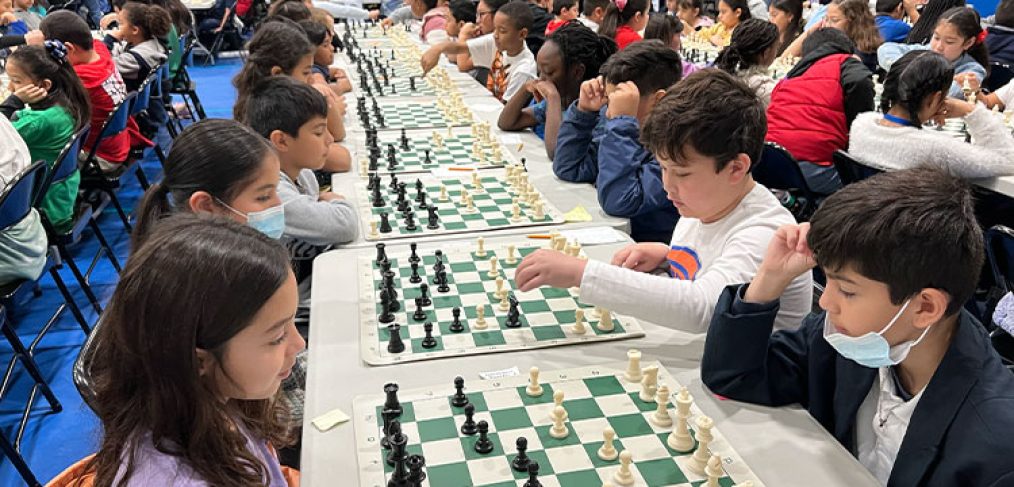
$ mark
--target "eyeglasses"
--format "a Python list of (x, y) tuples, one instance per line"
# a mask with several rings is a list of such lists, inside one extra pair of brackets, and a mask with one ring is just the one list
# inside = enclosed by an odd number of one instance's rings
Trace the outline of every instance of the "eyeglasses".
[(490, 15), (494, 12), (488, 11), (477, 11), (477, 17), (480, 18), (481, 18), (487, 15)]

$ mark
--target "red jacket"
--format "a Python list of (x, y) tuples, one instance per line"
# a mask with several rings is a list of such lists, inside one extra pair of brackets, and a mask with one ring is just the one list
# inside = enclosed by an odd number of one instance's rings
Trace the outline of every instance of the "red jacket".
[(635, 42), (642, 41), (642, 36), (627, 25), (622, 25), (617, 28), (614, 38), (620, 50)]
[(848, 144), (848, 128), (845, 111), (845, 99), (841, 82), (841, 65), (851, 55), (845, 54), (831, 54), (817, 61), (800, 76), (786, 79), (777, 84), (771, 95), (771, 102), (767, 111), (768, 123), (767, 139), (784, 147), (798, 160), (825, 166), (832, 166), (832, 156), (835, 150), (846, 149)]
[[(74, 69), (89, 94), (91, 105), (91, 129), (83, 150), (89, 150), (99, 134), (106, 119), (115, 106), (126, 97), (127, 91), (124, 82), (115, 65), (108, 50), (101, 40), (95, 40), (93, 48), (100, 58), (93, 63), (73, 65)], [(130, 135), (128, 130), (108, 137), (99, 145), (96, 155), (111, 163), (121, 163), (127, 159), (130, 146)]]

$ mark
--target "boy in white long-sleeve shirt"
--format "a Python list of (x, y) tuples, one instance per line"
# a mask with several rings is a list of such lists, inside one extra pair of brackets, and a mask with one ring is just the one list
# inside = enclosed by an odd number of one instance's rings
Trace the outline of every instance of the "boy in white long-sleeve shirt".
[[(746, 84), (725, 72), (709, 69), (692, 74), (673, 87), (656, 104), (641, 130), (641, 143), (654, 154), (661, 165), (665, 190), (681, 216), (669, 245), (658, 243), (641, 243), (628, 246), (613, 256), (612, 265), (577, 259), (544, 249), (531, 254), (518, 266), (515, 280), (522, 292), (546, 285), (563, 288), (580, 286), (582, 301), (644, 320), (695, 333), (705, 332), (723, 287), (755, 275), (767, 245), (780, 225), (795, 223), (791, 215), (766, 188), (752, 180), (750, 165), (760, 157), (767, 125), (762, 102)], [(794, 328), (810, 310), (812, 302), (812, 280), (809, 272), (794, 280), (782, 298), (775, 329)]]
[(327, 128), (327, 102), (320, 92), (308, 85), (284, 76), (267, 78), (256, 86), (247, 102), (246, 120), (252, 129), (268, 139), (278, 153), (281, 171), (278, 193), (284, 207), (285, 229), (281, 240), (289, 250), (299, 278), (308, 276), (313, 258), (334, 245), (350, 242), (357, 236), (357, 216), (353, 207), (340, 195), (329, 192), (321, 192), (313, 172), (322, 168), (333, 139)]

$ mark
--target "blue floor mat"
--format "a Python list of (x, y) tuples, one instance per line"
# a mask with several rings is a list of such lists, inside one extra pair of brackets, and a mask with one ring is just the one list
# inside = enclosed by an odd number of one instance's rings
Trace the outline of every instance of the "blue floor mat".
[[(97, 419), (83, 402), (72, 381), (72, 367), (86, 336), (69, 311), (65, 311), (36, 349), (35, 358), (64, 410), (59, 413), (50, 413), (49, 405), (41, 395), (37, 398), (22, 440), (21, 451), (39, 481), (45, 484), (71, 464), (96, 451), (101, 439), (100, 426)], [(239, 60), (223, 60), (214, 66), (188, 68), (198, 87), (198, 94), (209, 118), (230, 118), (235, 93), (230, 81), (240, 68)], [(48, 275), (40, 281), (42, 295), (10, 313), (19, 335), (26, 344), (33, 338), (63, 300), (53, 280)], [(10, 390), (0, 403), (0, 427), (10, 439), (30, 390), (31, 380), (19, 364), (16, 370)], [(101, 216), (99, 222), (101, 230), (114, 249), (121, 264), (125, 263), (129, 253), (129, 237), (115, 211), (110, 207)], [(114, 290), (118, 276), (109, 261), (103, 258), (92, 273), (90, 281), (93, 290), (104, 307)], [(70, 271), (65, 267), (60, 273), (89, 323), (94, 324), (97, 317)], [(97, 251), (98, 243), (89, 230), (81, 243), (72, 249), (76, 262), (85, 269)], [(128, 176), (118, 194), (127, 211), (132, 210), (142, 194), (137, 180)], [(7, 458), (0, 457), (0, 487), (25, 485)], [(151, 182), (161, 179), (161, 167), (153, 152), (149, 150), (141, 164)], [(0, 340), (0, 364), (6, 364), (13, 354), (7, 340)], [(168, 149), (168, 137), (163, 133), (160, 138)]]

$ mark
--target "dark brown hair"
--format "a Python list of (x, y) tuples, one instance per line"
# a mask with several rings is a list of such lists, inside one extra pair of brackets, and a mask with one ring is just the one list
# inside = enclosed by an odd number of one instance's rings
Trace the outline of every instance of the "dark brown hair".
[(30, 45), (22, 46), (12, 53), (8, 59), (8, 63), (14, 63), (34, 81), (50, 80), (52, 85), (42, 100), (30, 104), (34, 110), (42, 110), (55, 106), (60, 106), (71, 116), (75, 123), (75, 131), (90, 123), (91, 105), (89, 95), (66, 56), (66, 49), (59, 40), (46, 40), (44, 46)]
[(883, 41), (873, 15), (870, 11), (868, 0), (835, 0), (831, 2), (840, 9), (848, 21), (848, 25), (844, 31), (855, 44), (858, 51), (866, 53), (875, 53)]
[(680, 164), (684, 160), (687, 146), (704, 156), (714, 158), (716, 162), (716, 172), (723, 170), (726, 165), (740, 153), (747, 154), (754, 163), (759, 161), (767, 128), (767, 124), (764, 106), (753, 90), (738, 78), (724, 71), (711, 68), (695, 72), (669, 89), (663, 98), (656, 103), (643, 126), (640, 139), (643, 146), (658, 157)]
[(898, 305), (922, 289), (933, 288), (946, 292), (952, 298), (946, 310), (947, 316), (956, 313), (973, 294), (984, 259), (983, 235), (974, 217), (972, 193), (967, 183), (936, 168), (919, 167), (907, 170), (886, 172), (847, 186), (826, 199), (813, 216), (807, 240), (819, 265), (825, 270), (836, 271), (847, 267), (868, 278), (887, 285), (892, 303)]
[(248, 56), (241, 70), (232, 80), (237, 91), (237, 95), (233, 110), (233, 118), (238, 121), (245, 122), (247, 100), (256, 84), (271, 75), (272, 68), (277, 66), (285, 73), (290, 72), (299, 62), (303, 56), (313, 53), (316, 48), (308, 39), (305, 33), (297, 23), (286, 21), (265, 22), (257, 31), (248, 45)]
[(291, 275), (286, 249), (258, 231), (223, 217), (182, 212), (161, 222), (142, 245), (129, 258), (94, 338), (103, 351), (90, 359), (96, 412), (104, 430), (100, 448), (91, 464), (97, 486), (112, 486), (123, 464), (123, 474), (118, 485), (126, 485), (137, 467), (135, 456), (142, 442), (150, 442), (159, 452), (176, 458), (209, 485), (251, 486), (267, 484), (267, 469), (247, 447), (240, 426), (256, 438), (280, 447), (290, 443), (284, 422), (287, 412), (277, 398), (262, 400), (232, 400), (222, 403), (215, 383), (200, 376), (196, 349), (208, 350), (220, 363), (228, 341), (251, 323), (253, 317)]
[(130, 23), (137, 27), (143, 32), (143, 36), (147, 39), (156, 39), (163, 43), (173, 24), (169, 12), (160, 6), (152, 5), (136, 2), (127, 2), (122, 8)]

